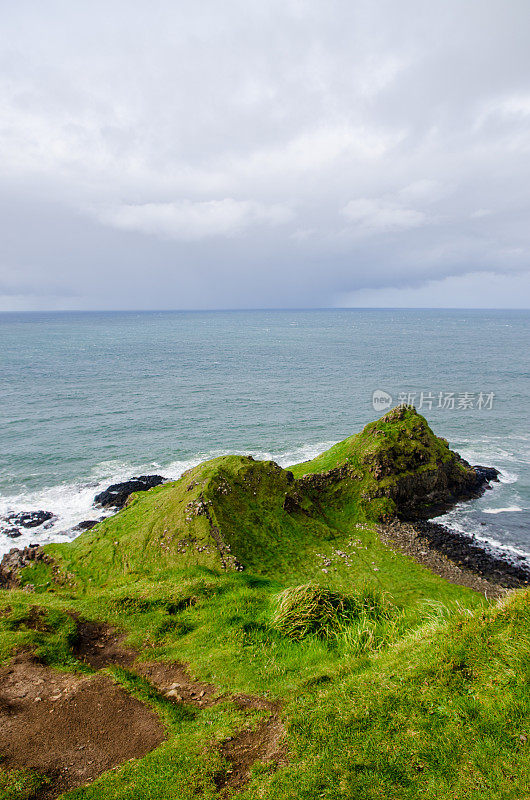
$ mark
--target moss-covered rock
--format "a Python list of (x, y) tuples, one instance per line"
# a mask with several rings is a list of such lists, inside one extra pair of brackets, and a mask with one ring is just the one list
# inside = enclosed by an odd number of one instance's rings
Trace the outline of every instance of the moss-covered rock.
[(423, 519), (443, 513), (459, 501), (479, 496), (487, 483), (484, 472), (477, 470), (449, 448), (447, 440), (435, 435), (424, 418), (412, 406), (400, 406), (391, 410), (378, 421), (368, 424), (361, 433), (340, 443), (315, 459), (291, 468), (298, 478), (297, 489), (304, 485), (322, 493), (334, 487), (335, 496), (339, 487), (356, 502), (359, 513), (365, 519), (380, 520), (395, 517), (408, 520)]

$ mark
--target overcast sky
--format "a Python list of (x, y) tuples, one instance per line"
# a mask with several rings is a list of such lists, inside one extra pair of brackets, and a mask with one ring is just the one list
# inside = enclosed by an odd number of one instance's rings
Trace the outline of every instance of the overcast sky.
[(530, 0), (182, 0), (92, 0), (87, 4), (70, 0), (0, 0), (1, 49), (0, 56), (0, 310), (383, 306), (530, 307)]

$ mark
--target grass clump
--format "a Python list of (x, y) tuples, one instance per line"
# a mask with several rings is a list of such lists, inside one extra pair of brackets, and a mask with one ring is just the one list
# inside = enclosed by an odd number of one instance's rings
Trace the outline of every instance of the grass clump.
[(49, 665), (71, 666), (75, 661), (70, 650), (76, 634), (76, 624), (72, 615), (56, 608), (49, 608), (34, 605), (31, 601), (31, 595), (21, 594), (20, 600), (13, 602), (8, 612), (0, 615), (0, 662), (15, 652), (32, 651), (38, 659)]
[(4, 771), (0, 767), (0, 796), (1, 800), (31, 800), (37, 796), (37, 792), (45, 787), (49, 783), (49, 779), (44, 776), (40, 775), (33, 770), (25, 769), (20, 769)]
[(283, 634), (296, 641), (300, 641), (311, 635), (321, 639), (331, 639), (345, 633), (350, 626), (362, 623), (371, 627), (385, 619), (390, 620), (394, 615), (396, 610), (385, 594), (371, 587), (362, 588), (348, 595), (322, 586), (306, 584), (285, 589), (279, 596), (277, 606), (273, 619), (273, 626)]

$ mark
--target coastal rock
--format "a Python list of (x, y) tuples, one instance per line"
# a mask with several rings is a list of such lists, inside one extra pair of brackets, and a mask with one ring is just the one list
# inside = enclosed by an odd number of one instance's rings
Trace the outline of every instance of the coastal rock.
[(381, 489), (379, 495), (389, 497), (396, 503), (396, 516), (401, 519), (411, 521), (429, 519), (446, 513), (458, 503), (480, 497), (489, 486), (489, 480), (485, 478), (483, 473), (476, 470), (456, 453), (451, 454), (455, 457), (439, 464), (436, 469), (416, 472), (399, 476), (390, 486)]
[(384, 543), (412, 558), (446, 580), (481, 592), (490, 599), (504, 596), (507, 590), (530, 585), (530, 564), (522, 557), (508, 558), (506, 553), (487, 546), (473, 537), (450, 529), (438, 523), (423, 521), (412, 523), (393, 520), (388, 523), (378, 525), (379, 536)]
[(387, 413), (376, 425), (392, 426), (391, 432), (383, 427), (378, 428), (384, 435), (373, 439), (374, 444), (367, 448), (362, 459), (365, 465), (379, 484), (374, 496), (390, 498), (395, 507), (394, 516), (409, 521), (428, 519), (448, 512), (456, 503), (481, 496), (489, 485), (489, 480), (497, 480), (498, 472), (494, 467), (473, 467), (458, 454), (450, 449), (446, 439), (435, 436), (424, 418), (412, 407), (400, 406)]
[(89, 530), (98, 524), (98, 520), (83, 520), (71, 529), (74, 531), (82, 531)]
[(499, 471), (493, 467), (489, 467), (481, 465), (474, 465), (473, 468), (479, 477), (484, 482), (499, 482)]
[(31, 544), (21, 550), (17, 548), (12, 548), (8, 553), (4, 555), (0, 563), (0, 588), (14, 588), (20, 585), (19, 571), (32, 562), (41, 561), (48, 562), (49, 558), (44, 552), (43, 548), (39, 545)]
[(32, 528), (40, 526), (54, 518), (54, 513), (47, 511), (40, 510), (34, 511), (20, 512), (8, 515), (6, 519), (12, 526), (20, 526), (28, 528)]
[[(314, 463), (323, 462), (328, 469), (313, 471), (297, 479), (284, 501), (284, 509), (290, 513), (299, 513), (305, 507), (299, 498), (308, 492), (314, 504), (325, 506), (328, 502), (348, 504), (354, 502), (363, 507), (368, 519), (388, 522), (396, 518), (409, 521), (428, 519), (447, 512), (458, 502), (480, 497), (489, 486), (489, 481), (498, 480), (498, 470), (480, 465), (473, 467), (458, 454), (450, 449), (447, 440), (434, 434), (425, 419), (412, 406), (400, 406), (390, 411), (377, 421), (366, 425), (361, 433), (350, 438), (316, 459)], [(338, 457), (333, 465), (334, 449)]]
[(515, 588), (530, 584), (530, 569), (527, 562), (517, 563), (516, 559), (510, 561), (504, 553), (486, 549), (483, 542), (478, 541), (473, 537), (452, 530), (441, 524), (424, 521), (415, 524), (415, 528), (421, 537), (425, 539), (430, 546), (442, 553), (452, 561), (464, 568), (470, 569), (480, 575), (508, 588)]
[(22, 536), (22, 534), (18, 528), (13, 527), (13, 528), (4, 529), (2, 532), (7, 536), (13, 539)]
[(145, 475), (132, 478), (130, 480), (112, 485), (102, 492), (96, 495), (93, 502), (103, 507), (121, 509), (125, 504), (128, 498), (133, 492), (146, 491), (163, 483), (166, 479), (159, 475)]

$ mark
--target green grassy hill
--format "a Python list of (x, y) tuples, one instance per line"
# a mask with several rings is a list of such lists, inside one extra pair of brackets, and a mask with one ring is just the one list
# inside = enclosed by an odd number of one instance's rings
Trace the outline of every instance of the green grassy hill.
[[(193, 676), (234, 697), (241, 693), (280, 701), (287, 759), (277, 770), (272, 762), (256, 760), (241, 800), (302, 798), (411, 800), (416, 798), (518, 800), (530, 796), (530, 686), (530, 592), (519, 591), (497, 604), (471, 590), (447, 582), (380, 542), (374, 521), (406, 511), (405, 487), (416, 486), (419, 511), (445, 492), (472, 485), (473, 474), (412, 408), (392, 412), (310, 462), (284, 470), (274, 463), (227, 455), (199, 465), (178, 480), (132, 496), (125, 508), (69, 544), (45, 547), (51, 562), (36, 562), (23, 570), (21, 588), (0, 592), (0, 661), (27, 650), (55, 668), (87, 672), (75, 656), (76, 618), (104, 621), (123, 630), (142, 661), (185, 661)], [(202, 711), (175, 714), (173, 703), (150, 690), (134, 671), (109, 666), (106, 673), (161, 714), (166, 726), (166, 741), (146, 756), (101, 775), (92, 785), (66, 793), (67, 800), (185, 800), (220, 797), (215, 778), (223, 767), (222, 744), (248, 724), (237, 705), (227, 700)], [(0, 764), (0, 799), (23, 800), (39, 796), (39, 776), (3, 771)], [(39, 625), (30, 623), (39, 609)]]
[(131, 496), (125, 509), (78, 538), (73, 544), (47, 548), (80, 583), (91, 579), (101, 586), (125, 576), (155, 575), (169, 569), (197, 566), (223, 570), (244, 569), (267, 575), (303, 573), (316, 546), (326, 548), (331, 541), (341, 546), (358, 528), (373, 529), (367, 523), (402, 515), (403, 510), (421, 510), (476, 480), (474, 472), (449, 449), (446, 441), (435, 436), (424, 419), (411, 408), (399, 408), (313, 460), (286, 470), (270, 461), (261, 462), (244, 456), (225, 456), (208, 461), (187, 472), (180, 480)]
[[(449, 448), (447, 440), (436, 436), (425, 419), (412, 407), (397, 407), (378, 420), (369, 424), (358, 434), (348, 438), (312, 460), (292, 467), (293, 474), (308, 486), (322, 487), (322, 476), (327, 476), (332, 507), (348, 508), (349, 512), (368, 520), (382, 520), (394, 517), (415, 519), (430, 516), (457, 500), (471, 497), (476, 490), (477, 478), (471, 467)], [(324, 504), (329, 505), (327, 496)]]

